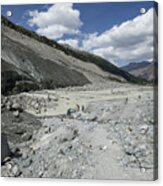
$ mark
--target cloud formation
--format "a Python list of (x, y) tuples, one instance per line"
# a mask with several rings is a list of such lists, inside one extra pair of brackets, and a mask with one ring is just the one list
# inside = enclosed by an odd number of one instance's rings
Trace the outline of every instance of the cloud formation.
[(84, 50), (90, 51), (107, 59), (111, 61), (116, 61), (120, 63), (123, 62), (123, 63), (144, 61), (145, 60), (152, 60), (153, 58), (153, 23), (154, 15), (156, 16), (155, 10), (151, 7), (145, 14), (138, 16), (132, 20), (129, 20), (119, 25), (116, 25), (110, 29), (100, 34), (96, 33), (90, 34), (83, 39), (83, 44), (82, 46)]
[(47, 37), (52, 39), (56, 39), (60, 38), (66, 34), (79, 34), (80, 32), (80, 28), (82, 25), (83, 24), (80, 19), (80, 12), (77, 10), (73, 8), (73, 4), (71, 3), (57, 3), (48, 8), (48, 10), (46, 11), (38, 12), (38, 10), (33, 11), (29, 11), (30, 20), (29, 18), (28, 23), (32, 28), (32, 26), (36, 26), (37, 27), (36, 32), (41, 35), (43, 35)]
[(62, 39), (58, 41), (58, 43), (63, 44), (67, 44), (75, 48), (78, 48), (79, 46), (79, 40), (77, 39)]
[[(58, 3), (50, 7), (45, 11), (38, 12), (38, 10), (33, 11), (29, 11), (30, 18), (28, 22), (30, 26), (37, 26), (36, 32), (49, 38), (57, 40), (60, 44), (67, 44), (73, 47), (88, 51), (103, 57), (111, 62), (120, 66), (126, 64), (130, 62), (151, 61), (153, 60), (153, 55), (154, 45), (153, 47), (154, 39), (154, 33), (155, 35), (153, 28), (156, 26), (153, 26), (154, 20), (157, 16), (154, 8), (149, 9), (146, 13), (138, 16), (133, 19), (123, 22), (119, 25), (115, 25), (110, 29), (106, 30), (101, 33), (96, 32), (87, 34), (81, 32), (80, 29), (83, 24), (80, 18), (80, 11), (73, 8), (73, 3)], [(73, 38), (65, 38), (66, 33), (73, 37)], [(74, 35), (76, 35), (75, 39), (73, 39)]]

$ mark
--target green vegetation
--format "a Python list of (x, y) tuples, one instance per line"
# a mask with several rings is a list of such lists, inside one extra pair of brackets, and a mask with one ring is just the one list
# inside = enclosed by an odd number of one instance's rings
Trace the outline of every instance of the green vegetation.
[(3, 16), (1, 18), (2, 25), (3, 24), (19, 32), (32, 38), (48, 45), (62, 51), (66, 54), (72, 56), (85, 62), (88, 62), (93, 63), (100, 67), (103, 70), (111, 73), (115, 75), (121, 76), (127, 80), (129, 82), (133, 83), (142, 84), (144, 85), (148, 83), (148, 81), (141, 78), (138, 78), (132, 75), (125, 71), (124, 71), (112, 64), (108, 61), (100, 57), (90, 53), (83, 51), (75, 49), (59, 44), (53, 40), (51, 40), (43, 36), (39, 36), (39, 35), (32, 31), (30, 31), (20, 26), (14, 24)]

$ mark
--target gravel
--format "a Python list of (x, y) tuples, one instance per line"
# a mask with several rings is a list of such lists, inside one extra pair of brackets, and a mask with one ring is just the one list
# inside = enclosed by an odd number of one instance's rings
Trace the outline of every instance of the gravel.
[[(21, 138), (12, 141), (10, 136), (10, 145), (12, 150), (15, 146), (20, 149), (21, 156), (12, 158), (11, 160), (2, 166), (2, 176), (29, 177), (65, 178), (86, 179), (118, 179), (141, 180), (151, 180), (155, 179), (154, 174), (157, 168), (154, 155), (154, 145), (156, 142), (153, 137), (155, 130), (157, 127), (154, 122), (153, 109), (153, 97), (152, 90), (148, 88), (129, 86), (128, 91), (123, 89), (115, 89), (110, 94), (111, 99), (107, 99), (108, 94), (105, 95), (106, 91), (100, 90), (100, 95), (98, 91), (85, 91), (90, 98), (93, 94), (96, 99), (89, 98), (90, 102), (77, 103), (83, 108), (77, 112), (78, 117), (71, 117), (67, 116), (67, 111), (72, 105), (62, 106), (62, 114), (58, 114), (39, 118), (41, 125), (37, 128), (32, 125), (35, 130), (31, 133), (21, 131), (24, 127), (19, 131)], [(61, 89), (58, 94), (57, 100), (53, 101), (51, 98), (48, 102), (48, 97), (44, 99), (47, 109), (46, 115), (51, 104), (59, 104), (53, 107), (55, 114), (61, 103), (64, 104), (63, 99), (74, 102), (73, 98), (78, 100), (86, 98), (82, 98), (84, 94), (77, 89), (76, 93), (79, 99), (74, 96), (74, 90), (69, 90), (69, 94), (65, 97), (65, 90)], [(30, 93), (34, 95), (46, 95), (44, 91)], [(20, 103), (25, 110), (23, 102), (27, 97), (24, 93), (24, 97), (20, 99)], [(30, 112), (31, 106), (26, 104), (27, 111)], [(21, 95), (16, 95), (18, 101)], [(37, 114), (32, 116), (38, 118)], [(32, 100), (35, 100), (33, 95)], [(126, 104), (126, 97), (128, 98)], [(84, 110), (82, 105), (84, 103)], [(39, 96), (37, 98), (41, 100)], [(28, 103), (31, 104), (30, 100)], [(10, 113), (11, 111), (6, 111)]]

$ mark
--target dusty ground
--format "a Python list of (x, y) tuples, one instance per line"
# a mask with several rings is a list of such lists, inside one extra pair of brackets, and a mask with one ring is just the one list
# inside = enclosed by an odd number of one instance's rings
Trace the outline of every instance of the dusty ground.
[[(36, 177), (71, 178), (100, 179), (123, 179), (146, 180), (154, 180), (154, 171), (157, 166), (156, 164), (154, 168), (154, 156), (153, 147), (155, 141), (153, 136), (156, 126), (154, 122), (153, 107), (154, 102), (153, 97), (153, 87), (134, 86), (128, 85), (112, 88), (100, 89), (96, 90), (81, 88), (72, 88), (53, 90), (45, 90), (28, 93), (23, 93), (12, 97), (12, 100), (16, 100), (22, 107), (25, 111), (39, 118), (42, 124), (41, 128), (34, 131), (31, 139), (25, 142), (13, 144), (11, 140), (9, 144), (11, 149), (15, 149), (15, 145), (20, 151), (20, 157), (14, 158), (6, 162), (2, 167), (2, 176)], [(72, 108), (76, 109), (78, 104), (81, 109), (69, 116), (66, 115), (68, 109)]]

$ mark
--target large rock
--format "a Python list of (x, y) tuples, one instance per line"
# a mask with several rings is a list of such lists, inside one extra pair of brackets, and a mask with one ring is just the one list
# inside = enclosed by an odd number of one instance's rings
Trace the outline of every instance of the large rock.
[(21, 143), (30, 140), (32, 135), (35, 130), (37, 131), (41, 126), (41, 122), (34, 116), (28, 113), (24, 112), (20, 112), (18, 117), (17, 112), (15, 116), (14, 113), (15, 112), (5, 110), (2, 114), (1, 116), (3, 121), (1, 127), (2, 131), (8, 136), (8, 140), (14, 144)]

